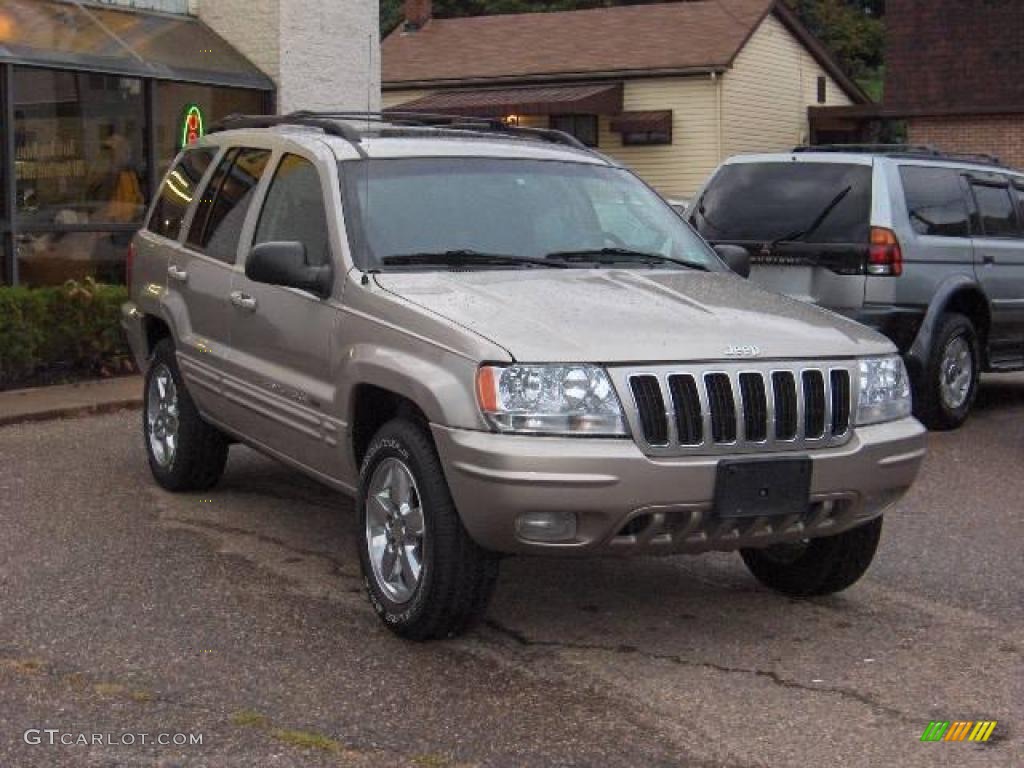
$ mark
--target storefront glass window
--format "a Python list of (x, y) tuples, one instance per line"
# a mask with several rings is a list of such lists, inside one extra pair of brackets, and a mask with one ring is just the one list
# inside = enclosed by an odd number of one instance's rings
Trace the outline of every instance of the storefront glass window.
[(73, 232), (19, 233), (15, 243), (19, 284), (34, 287), (62, 284), (68, 280), (82, 281), (88, 276), (101, 283), (120, 284), (125, 283), (125, 261), (128, 248), (133, 233), (129, 231), (106, 232), (88, 231), (71, 231)]
[(145, 206), (146, 172), (144, 160), (144, 103), (141, 79), (23, 67), (15, 67), (13, 81), (15, 148), (16, 212), (19, 230), (58, 225), (132, 224), (141, 221)]
[(158, 177), (162, 177), (169, 168), (174, 157), (181, 148), (182, 132), (186, 111), (192, 105), (199, 106), (204, 124), (208, 126), (231, 114), (264, 114), (265, 94), (260, 91), (179, 83), (161, 82), (156, 85), (156, 152)]

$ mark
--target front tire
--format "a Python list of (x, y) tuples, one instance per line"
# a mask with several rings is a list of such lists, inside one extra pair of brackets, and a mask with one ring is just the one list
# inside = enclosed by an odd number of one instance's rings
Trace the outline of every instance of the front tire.
[(376, 613), (393, 632), (407, 639), (422, 641), (455, 636), (466, 632), (482, 618), (493, 593), (498, 573), (498, 557), (480, 548), (465, 531), (450, 494), (436, 450), (426, 430), (411, 421), (399, 418), (385, 424), (372, 439), (362, 465), (357, 503), (359, 512), (356, 536), (366, 592)]
[(784, 544), (762, 549), (741, 549), (740, 553), (745, 564), (758, 581), (776, 591), (794, 597), (811, 597), (832, 594), (850, 587), (862, 577), (872, 562), (879, 542), (883, 519), (879, 517), (872, 521), (834, 536), (820, 538), (797, 544)]
[(164, 339), (155, 346), (145, 380), (143, 419), (143, 436), (151, 471), (158, 484), (167, 490), (177, 492), (206, 490), (214, 486), (223, 474), (227, 458), (229, 442), (219, 430), (203, 421), (187, 390), (178, 368), (173, 341)]
[(944, 315), (938, 326), (931, 353), (915, 389), (914, 407), (915, 415), (931, 430), (950, 430), (958, 428), (965, 422), (977, 396), (981, 362), (980, 348), (977, 333), (970, 319), (958, 313)]

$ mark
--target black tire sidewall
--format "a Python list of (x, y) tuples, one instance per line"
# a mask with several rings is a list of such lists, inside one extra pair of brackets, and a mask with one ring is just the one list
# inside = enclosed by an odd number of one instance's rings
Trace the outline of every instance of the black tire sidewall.
[[(436, 537), (436, 515), (439, 504), (451, 503), (446, 499), (438, 499), (427, 473), (440, 470), (439, 464), (429, 456), (422, 456), (415, 443), (406, 438), (406, 430), (417, 429), (412, 423), (395, 421), (385, 425), (372, 441), (364, 458), (357, 495), (358, 527), (356, 534), (358, 552), (362, 569), (364, 586), (374, 611), (390, 626), (413, 625), (424, 611), (430, 598), (434, 572)], [(397, 603), (390, 599), (377, 583), (374, 575), (365, 533), (367, 489), (374, 472), (381, 462), (389, 458), (395, 458), (403, 462), (412, 472), (420, 498), (425, 533), (421, 578), (413, 597), (405, 603)]]

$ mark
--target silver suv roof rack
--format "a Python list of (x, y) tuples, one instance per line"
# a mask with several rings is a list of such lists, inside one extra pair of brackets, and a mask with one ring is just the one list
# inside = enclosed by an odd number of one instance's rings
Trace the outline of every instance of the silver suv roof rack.
[[(554, 129), (532, 128), (508, 125), (498, 118), (397, 111), (375, 112), (343, 111), (298, 111), (283, 115), (272, 116), (232, 114), (210, 127), (207, 133), (246, 128), (266, 128), (289, 125), (317, 128), (328, 134), (346, 139), (365, 157), (365, 152), (358, 147), (364, 136), (370, 133), (370, 125), (375, 126), (377, 135), (400, 136), (454, 136), (499, 134), (507, 137), (552, 143), (591, 153), (591, 149), (571, 135)], [(362, 131), (356, 123), (367, 123), (367, 129)]]
[(803, 145), (792, 148), (794, 153), (804, 153), (819, 152), (876, 154), (896, 157), (926, 159), (959, 161), (977, 164), (1006, 167), (997, 156), (985, 153), (960, 153), (946, 152), (930, 145), (894, 144), (825, 144), (821, 145)]

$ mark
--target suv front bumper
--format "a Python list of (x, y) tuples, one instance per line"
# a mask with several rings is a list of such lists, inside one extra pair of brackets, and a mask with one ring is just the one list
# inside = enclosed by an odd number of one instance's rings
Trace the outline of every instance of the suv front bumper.
[[(453, 497), (465, 527), (478, 544), (496, 552), (546, 554), (663, 554), (758, 547), (839, 533), (880, 515), (904, 494), (916, 477), (925, 454), (925, 429), (913, 418), (855, 429), (852, 439), (842, 447), (807, 452), (813, 461), (811, 504), (804, 514), (781, 519), (770, 517), (721, 519), (712, 510), (718, 461), (729, 456), (699, 456), (665, 459), (646, 457), (631, 440), (516, 436), (432, 426), (433, 434)], [(525, 512), (574, 512), (578, 521), (574, 539), (553, 544), (526, 540), (517, 534), (516, 521)], [(765, 453), (758, 457), (790, 456), (794, 453)]]

